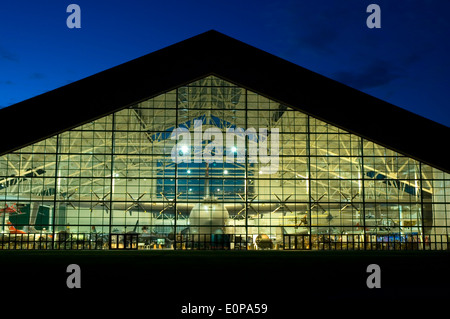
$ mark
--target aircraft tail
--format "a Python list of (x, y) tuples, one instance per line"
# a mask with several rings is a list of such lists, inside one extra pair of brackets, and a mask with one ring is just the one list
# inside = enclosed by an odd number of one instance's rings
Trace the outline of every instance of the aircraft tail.
[(16, 229), (10, 221), (8, 221), (7, 224), (9, 225), (9, 229), (10, 233), (15, 234), (24, 234), (27, 233), (21, 230)]

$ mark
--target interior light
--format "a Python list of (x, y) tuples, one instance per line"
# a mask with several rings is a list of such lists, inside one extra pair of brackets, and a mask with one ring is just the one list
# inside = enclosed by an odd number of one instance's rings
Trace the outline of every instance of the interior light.
[(224, 174), (228, 174), (228, 170), (224, 170)]
[(181, 150), (184, 155), (185, 154), (188, 152), (188, 146), (184, 145), (181, 147)]
[(231, 148), (232, 152), (237, 152), (237, 148), (234, 146)]
[(192, 172), (189, 170), (187, 170), (187, 173), (190, 174)]

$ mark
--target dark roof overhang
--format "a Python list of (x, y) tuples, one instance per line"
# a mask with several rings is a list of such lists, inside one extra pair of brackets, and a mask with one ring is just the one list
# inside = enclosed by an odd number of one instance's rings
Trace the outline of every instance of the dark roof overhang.
[(444, 153), (444, 143), (450, 136), (450, 128), (415, 114), (306, 69), (218, 32), (212, 30), (78, 81), (0, 110), (0, 118), (9, 123), (17, 123), (17, 134), (11, 134), (0, 143), (0, 154), (7, 153), (119, 110), (211, 74), (215, 75), (298, 110), (403, 154), (450, 173), (450, 163)]

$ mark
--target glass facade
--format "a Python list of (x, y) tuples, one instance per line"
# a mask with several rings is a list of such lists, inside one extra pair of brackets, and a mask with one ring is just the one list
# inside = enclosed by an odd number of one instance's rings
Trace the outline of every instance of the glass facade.
[(450, 208), (450, 176), (446, 173), (289, 107), (213, 76), (209, 76), (173, 90), (0, 157), (0, 225), (1, 229), (0, 248), (5, 249), (347, 249), (368, 250), (447, 249)]

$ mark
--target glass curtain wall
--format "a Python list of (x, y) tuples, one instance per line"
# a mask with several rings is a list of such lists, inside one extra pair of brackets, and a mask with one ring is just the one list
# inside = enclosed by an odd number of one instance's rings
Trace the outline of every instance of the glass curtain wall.
[(447, 249), (450, 206), (450, 176), (446, 173), (289, 107), (213, 76), (199, 80), (0, 157), (0, 248), (5, 249), (356, 249)]

